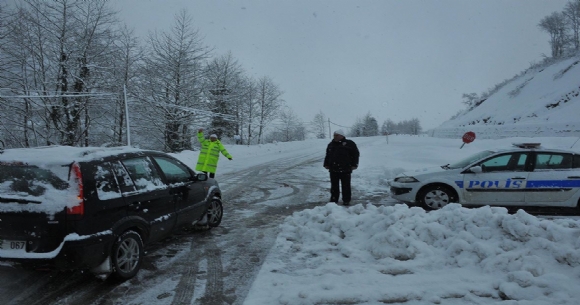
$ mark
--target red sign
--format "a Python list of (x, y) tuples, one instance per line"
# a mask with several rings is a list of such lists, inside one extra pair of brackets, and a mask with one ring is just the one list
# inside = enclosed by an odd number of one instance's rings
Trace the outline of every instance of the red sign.
[(468, 132), (467, 132), (463, 135), (462, 139), (464, 143), (470, 143), (474, 141), (476, 137), (475, 133), (470, 131)]

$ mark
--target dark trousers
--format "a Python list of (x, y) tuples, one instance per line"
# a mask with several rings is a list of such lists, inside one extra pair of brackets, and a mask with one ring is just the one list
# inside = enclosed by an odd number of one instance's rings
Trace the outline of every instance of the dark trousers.
[(343, 202), (347, 203), (351, 201), (351, 173), (337, 172), (330, 172), (331, 188), (331, 202), (338, 202), (339, 197), (340, 193), (340, 186), (342, 186), (342, 198)]
[(204, 173), (208, 174), (210, 178), (215, 178), (215, 173), (211, 173), (205, 172)]

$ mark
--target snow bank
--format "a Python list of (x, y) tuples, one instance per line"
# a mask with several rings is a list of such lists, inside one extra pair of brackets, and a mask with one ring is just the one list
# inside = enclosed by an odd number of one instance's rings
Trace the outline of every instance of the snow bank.
[(285, 220), (273, 250), (264, 265), (254, 286), (262, 289), (252, 289), (245, 304), (322, 304), (338, 302), (370, 303), (440, 304), (444, 300), (457, 300), (459, 304), (483, 302), (487, 304), (509, 300), (522, 301), (518, 304), (575, 304), (580, 294), (577, 288), (580, 283), (580, 221), (573, 219), (540, 219), (521, 211), (513, 215), (508, 214), (506, 209), (485, 207), (468, 210), (455, 203), (437, 211), (427, 212), (419, 208), (410, 208), (405, 205), (386, 206), (358, 205), (348, 208), (331, 203), (324, 206), (296, 213)]

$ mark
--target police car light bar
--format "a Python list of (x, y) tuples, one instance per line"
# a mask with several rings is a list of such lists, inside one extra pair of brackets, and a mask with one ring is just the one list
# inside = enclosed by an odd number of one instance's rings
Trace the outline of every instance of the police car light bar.
[(512, 145), (517, 147), (520, 148), (539, 148), (541, 145), (541, 143), (512, 143)]

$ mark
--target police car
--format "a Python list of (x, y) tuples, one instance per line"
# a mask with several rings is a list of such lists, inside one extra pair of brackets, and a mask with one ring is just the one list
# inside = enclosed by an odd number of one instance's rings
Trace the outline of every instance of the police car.
[(569, 151), (543, 148), (540, 143), (520, 143), (509, 149), (497, 151), (485, 150), (458, 162), (435, 168), (403, 173), (394, 178), (390, 183), (391, 196), (400, 201), (419, 204), (428, 209), (437, 209), (454, 202), (467, 206), (481, 206), (485, 205), (511, 207), (573, 208), (580, 213), (580, 153)]

